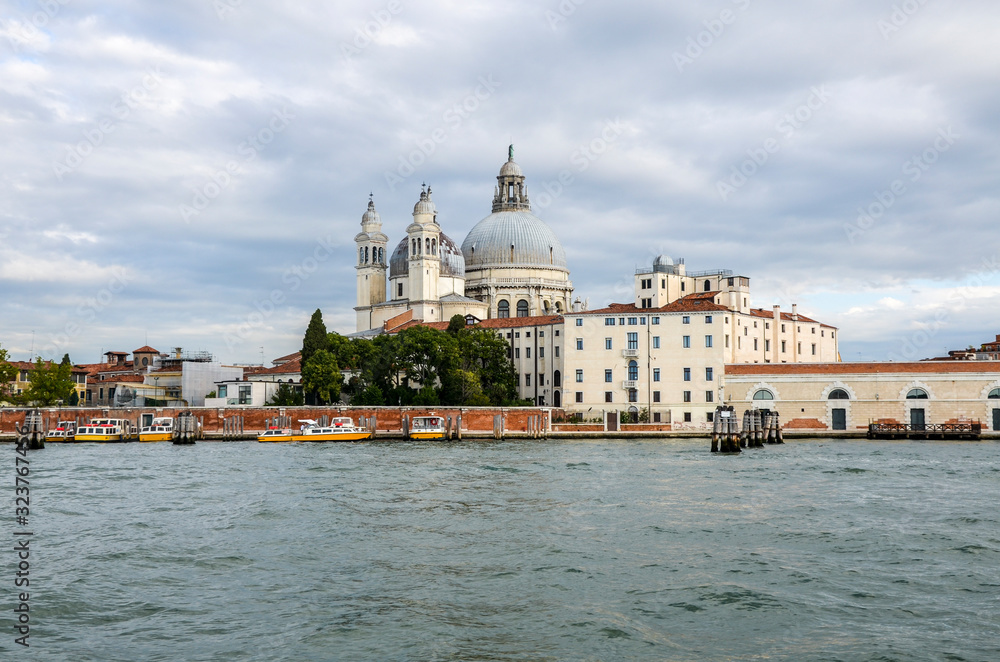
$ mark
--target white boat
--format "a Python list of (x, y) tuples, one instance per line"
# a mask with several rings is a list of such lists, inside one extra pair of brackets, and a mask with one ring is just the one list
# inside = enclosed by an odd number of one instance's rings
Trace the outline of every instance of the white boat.
[(352, 419), (348, 417), (337, 417), (332, 419), (328, 426), (320, 426), (314, 419), (299, 419), (303, 425), (300, 431), (292, 434), (292, 441), (309, 442), (342, 441), (357, 441), (367, 439), (372, 435), (370, 431), (355, 427)]
[(412, 419), (409, 430), (409, 437), (412, 439), (429, 440), (443, 440), (445, 437), (445, 421), (442, 416), (432, 415), (430, 416), (416, 416)]
[(150, 442), (171, 441), (173, 437), (174, 420), (170, 417), (158, 417), (153, 419), (150, 425), (142, 428), (139, 433), (139, 442)]
[(76, 421), (60, 421), (55, 428), (48, 431), (45, 437), (45, 442), (70, 442), (74, 441), (76, 430)]

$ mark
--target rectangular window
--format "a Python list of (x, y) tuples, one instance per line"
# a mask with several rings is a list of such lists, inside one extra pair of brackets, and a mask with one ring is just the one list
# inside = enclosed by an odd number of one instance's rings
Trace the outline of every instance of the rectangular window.
[(686, 282), (682, 281), (681, 281), (680, 285), (680, 289), (682, 292), (685, 291), (686, 287)]
[(725, 348), (729, 348), (730, 346), (730, 338), (729, 334), (726, 334), (725, 337)]
[(555, 336), (558, 337), (560, 336), (560, 330), (556, 329), (558, 330), (555, 330)]
[(652, 340), (652, 345), (654, 349), (659, 349), (660, 347), (660, 337), (658, 336), (654, 336)]
[(691, 397), (691, 391), (683, 391), (683, 402), (688, 403), (692, 402)]
[(605, 318), (605, 325), (608, 326), (614, 326), (615, 324), (615, 318), (611, 317), (607, 318)]
[(786, 325), (782, 323), (781, 326), (781, 333), (785, 333), (786, 329), (785, 326)]
[(520, 357), (520, 348), (515, 348), (514, 352), (515, 354), (514, 358), (517, 359), (521, 358)]
[(768, 330), (769, 330), (770, 326), (770, 324), (769, 322), (765, 322), (765, 329)]
[(560, 354), (560, 348), (559, 346), (555, 346), (554, 349), (554, 354), (556, 358), (559, 358)]
[(531, 332), (526, 332), (525, 335), (526, 338), (530, 338), (531, 336)]
[(781, 342), (781, 352), (784, 353), (786, 352), (786, 342), (787, 341), (783, 340)]
[(618, 326), (625, 326), (625, 318), (623, 317), (619, 317), (618, 320)]
[[(228, 398), (228, 389), (227, 385), (220, 385), (218, 389), (218, 398)], [(101, 390), (103, 394), (103, 389), (101, 389)]]
[(654, 325), (659, 325), (660, 323), (660, 318), (657, 316), (655, 316), (651, 318), (651, 324)]
[(578, 404), (583, 402), (583, 392), (575, 392), (575, 400)]
[(525, 350), (525, 354), (526, 358), (530, 359), (531, 357), (531, 347), (526, 347)]
[(710, 390), (709, 390), (705, 392), (705, 400), (708, 404), (714, 401), (714, 392)]
[(815, 327), (813, 327), (811, 328), (811, 332), (814, 336), (815, 334), (815, 329), (816, 331)]
[(403, 284), (398, 282), (397, 287), (397, 296), (402, 298), (403, 294)]
[(538, 377), (538, 385), (540, 386), (544, 386), (545, 384), (544, 374), (539, 372)]
[(613, 402), (613, 392), (609, 391), (605, 391), (605, 403), (609, 403)]
[(640, 317), (640, 325), (646, 325), (646, 317)]
[(706, 381), (713, 381), (714, 375), (714, 369), (711, 367), (706, 367), (705, 370), (705, 377)]
[(605, 369), (605, 382), (610, 383), (613, 381), (613, 370), (611, 369)]
[(682, 319), (682, 324), (690, 324), (690, 317), (688, 316), (683, 316)]
[(611, 350), (612, 348), (612, 338), (606, 338), (605, 341), (605, 346), (606, 350)]
[(705, 335), (705, 347), (709, 348), (713, 347), (713, 336), (709, 335)]
[(658, 412), (654, 412), (653, 415), (653, 422), (656, 423), (660, 423), (661, 421), (661, 414)]
[(661, 401), (660, 398), (660, 391), (654, 391), (653, 394), (653, 402), (658, 403)]
[(539, 338), (543, 338), (545, 334), (545, 332), (544, 331), (540, 331), (539, 330), (538, 335)]
[(766, 352), (770, 351), (770, 341), (769, 339), (765, 339), (765, 350)]
[(660, 368), (654, 368), (653, 371), (653, 381), (655, 382), (659, 382), (660, 380)]
[(706, 415), (706, 421), (710, 423), (714, 421), (714, 412), (707, 412)]
[(638, 334), (635, 332), (631, 332), (627, 334), (628, 342), (628, 349), (638, 349)]
[(515, 338), (520, 338), (520, 332), (515, 332), (514, 335)]
[(814, 356), (816, 355), (816, 344), (814, 343), (812, 343), (811, 348), (813, 357)]
[(713, 322), (713, 318), (711, 315), (707, 315), (706, 317), (705, 315), (705, 323), (708, 324), (712, 324)]
[(582, 318), (576, 318), (576, 324), (574, 325), (579, 326), (577, 327), (583, 326), (583, 322)]
[(754, 340), (753, 338), (753, 342), (754, 348), (753, 346), (754, 351), (757, 351), (758, 349), (758, 340), (756, 337)]
[(538, 354), (539, 358), (544, 358), (544, 347), (539, 347), (538, 350)]
[(690, 348), (690, 336), (686, 335), (682, 337), (682, 347), (685, 348)]
[(683, 368), (683, 381), (691, 381), (691, 368)]
[(727, 285), (730, 287), (734, 286), (734, 278), (728, 278)]
[(691, 422), (692, 418), (691, 412), (684, 412), (683, 417), (684, 422)]
[(583, 370), (578, 368), (575, 372), (576, 382), (581, 383), (583, 382)]
[(525, 373), (525, 387), (530, 387), (531, 385), (531, 374), (529, 373)]
[(576, 349), (579, 350), (583, 350), (583, 339), (581, 338), (577, 338), (576, 341)]
[(240, 385), (239, 388), (238, 400), (238, 404), (243, 405), (248, 405), (252, 403), (251, 389), (252, 389), (251, 385)]
[(800, 355), (802, 352), (802, 344), (803, 343), (799, 342), (797, 344), (797, 351)]
[(628, 394), (628, 402), (638, 402), (638, 393), (637, 389), (629, 389)]
[(637, 325), (637, 318), (635, 317), (629, 317), (628, 320), (628, 325)]

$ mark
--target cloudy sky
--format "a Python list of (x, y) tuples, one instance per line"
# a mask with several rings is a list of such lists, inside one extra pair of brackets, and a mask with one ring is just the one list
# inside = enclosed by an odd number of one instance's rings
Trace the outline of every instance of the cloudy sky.
[(512, 141), (536, 209), (564, 243), (577, 294), (593, 307), (631, 299), (632, 272), (659, 254), (685, 259), (689, 270), (727, 268), (750, 277), (755, 306), (781, 304), (840, 327), (843, 360), (920, 358), (991, 339), (1000, 331), (1000, 7), (995, 0), (719, 0), (690, 2), (510, 1), (268, 2), (261, 0), (178, 0), (170, 3), (72, 0), (0, 2), (0, 343), (17, 359), (70, 355), (75, 362), (97, 362), (102, 351), (140, 348), (208, 350), (226, 362), (261, 362), (297, 350), (309, 316), (318, 306), (332, 330), (354, 331), (354, 238), (371, 191), (392, 246), (402, 236), (423, 182), (431, 183), (443, 230), (458, 241), (489, 211), (495, 177)]

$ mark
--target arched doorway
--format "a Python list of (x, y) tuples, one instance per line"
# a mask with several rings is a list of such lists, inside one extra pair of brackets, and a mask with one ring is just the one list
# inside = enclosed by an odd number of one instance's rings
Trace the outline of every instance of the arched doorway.
[[(831, 407), (831, 428), (834, 430), (847, 430), (847, 411), (845, 407)], [(828, 400), (849, 400), (851, 396), (843, 389), (837, 388), (832, 390), (828, 396)]]
[(554, 407), (558, 408), (561, 407), (561, 390), (554, 390), (553, 397)]
[(997, 400), (997, 402), (993, 403), (992, 414), (992, 429), (995, 431), (1000, 431), (1000, 388), (996, 388), (991, 391), (988, 396), (988, 399)]

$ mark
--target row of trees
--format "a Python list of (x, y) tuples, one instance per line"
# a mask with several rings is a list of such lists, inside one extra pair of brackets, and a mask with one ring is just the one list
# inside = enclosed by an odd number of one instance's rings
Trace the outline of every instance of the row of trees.
[(42, 406), (51, 406), (59, 403), (74, 406), (78, 404), (79, 397), (75, 389), (72, 373), (73, 367), (68, 354), (65, 354), (60, 363), (44, 362), (39, 356), (28, 375), (29, 387), (21, 394), (13, 394), (13, 382), (16, 381), (19, 369), (10, 363), (8, 351), (0, 347), (0, 401), (19, 405)]
[[(446, 332), (419, 324), (393, 335), (379, 335), (372, 339), (344, 337), (326, 330), (321, 311), (317, 309), (312, 317), (303, 339), (302, 358), (302, 383), (306, 404), (324, 404), (336, 402), (345, 394), (355, 405), (409, 405), (506, 406), (527, 404), (517, 397), (517, 377), (504, 339), (489, 330), (466, 326), (465, 319), (459, 315), (452, 317)], [(350, 371), (350, 377), (345, 384), (342, 371)]]

